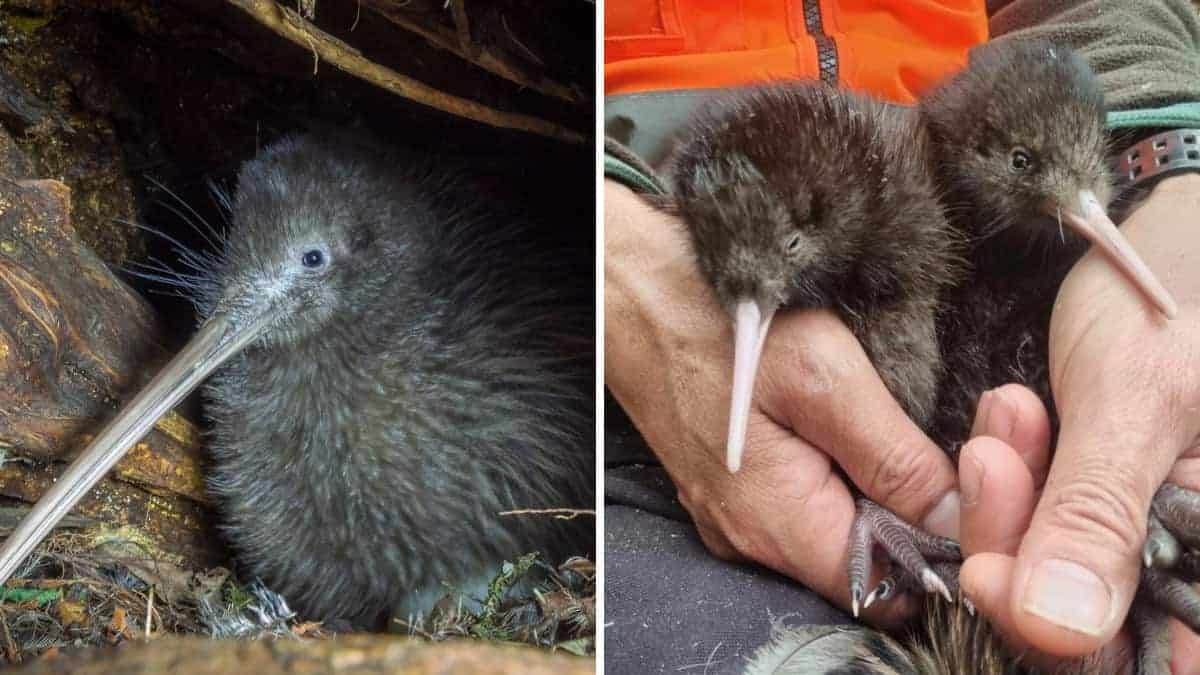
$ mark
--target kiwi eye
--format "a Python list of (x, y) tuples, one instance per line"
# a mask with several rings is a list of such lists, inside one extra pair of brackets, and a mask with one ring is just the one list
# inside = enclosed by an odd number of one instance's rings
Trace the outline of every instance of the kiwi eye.
[(795, 233), (788, 238), (785, 244), (785, 249), (788, 254), (793, 254), (799, 251), (802, 243), (802, 238), (799, 233)]
[(1010, 155), (1010, 168), (1017, 173), (1023, 173), (1027, 171), (1032, 167), (1033, 161), (1028, 151), (1022, 148), (1015, 148)]
[(318, 268), (323, 265), (325, 260), (324, 255), (320, 250), (313, 249), (304, 253), (302, 257), (302, 263), (304, 267), (311, 269)]

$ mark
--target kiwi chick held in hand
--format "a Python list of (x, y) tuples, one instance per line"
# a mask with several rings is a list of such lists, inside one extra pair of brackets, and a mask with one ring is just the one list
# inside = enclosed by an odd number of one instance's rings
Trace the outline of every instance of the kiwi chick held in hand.
[(923, 155), (924, 134), (912, 115), (814, 82), (795, 82), (748, 88), (714, 100), (694, 115), (668, 168), (675, 207), (688, 228), (701, 271), (735, 325), (735, 361), (726, 465), (733, 472), (739, 468), (758, 359), (773, 315), (783, 308), (833, 308), (859, 338), (890, 390), (919, 425), (931, 415), (940, 369), (933, 323), (938, 291), (957, 277), (958, 245), (942, 214)]
[(1166, 318), (1174, 318), (1178, 305), (1105, 214), (1110, 194), (1103, 95), (1086, 62), (1075, 52), (1040, 41), (986, 45), (972, 50), (970, 66), (922, 98), (920, 109), (934, 143), (940, 183), (948, 188), (952, 217), (959, 214), (953, 205), (970, 204), (973, 217), (967, 228), (972, 238), (1000, 237), (986, 246), (993, 251), (1007, 248), (1010, 255), (1028, 257), (1035, 244), (1051, 237), (1067, 239), (1065, 227), (1094, 245), (1125, 274)]

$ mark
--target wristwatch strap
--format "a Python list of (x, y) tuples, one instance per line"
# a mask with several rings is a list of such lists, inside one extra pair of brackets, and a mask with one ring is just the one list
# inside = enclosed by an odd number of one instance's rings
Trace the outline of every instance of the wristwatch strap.
[(1186, 171), (1200, 171), (1200, 129), (1188, 128), (1171, 130), (1155, 134), (1132, 145), (1117, 155), (1114, 160), (1115, 193), (1118, 198), (1135, 188), (1144, 191), (1166, 176)]
[(613, 138), (606, 136), (604, 147), (604, 177), (622, 183), (636, 192), (659, 195), (665, 195), (667, 191), (660, 177), (634, 152)]

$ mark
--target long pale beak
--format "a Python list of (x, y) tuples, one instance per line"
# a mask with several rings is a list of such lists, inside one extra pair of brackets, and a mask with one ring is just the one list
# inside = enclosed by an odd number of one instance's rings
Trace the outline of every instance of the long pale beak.
[(201, 326), (198, 332), (183, 348), (117, 415), (96, 437), (37, 503), (0, 548), (0, 584), (6, 582), (20, 564), (82, 497), (149, 431), (156, 421), (198, 386), (210, 373), (260, 334), (271, 318), (268, 312), (249, 325), (235, 327), (224, 314), (215, 314)]
[(731, 404), (727, 442), (727, 468), (732, 473), (736, 473), (740, 467), (747, 429), (749, 413), (757, 369), (768, 328), (775, 311), (771, 309), (764, 314), (757, 302), (753, 299), (743, 298), (737, 302), (735, 310), (735, 355)]
[(1079, 193), (1079, 211), (1064, 209), (1061, 216), (1071, 227), (1097, 247), (1126, 275), (1153, 305), (1169, 319), (1177, 315), (1177, 303), (1108, 217), (1104, 207), (1091, 190), (1084, 190)]

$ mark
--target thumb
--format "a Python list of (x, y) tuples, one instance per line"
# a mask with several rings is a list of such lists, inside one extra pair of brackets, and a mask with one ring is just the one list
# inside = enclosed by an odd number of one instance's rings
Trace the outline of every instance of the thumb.
[(1121, 626), (1134, 595), (1139, 578), (1140, 557), (1151, 500), (1171, 467), (1178, 440), (1145, 420), (1117, 419), (1113, 413), (1106, 423), (1096, 423), (1105, 416), (1065, 417), (1055, 460), (1029, 530), (1021, 545), (1013, 575), (1012, 616), (1019, 634), (1032, 645), (1053, 655), (1072, 656), (1093, 652), (1111, 640)]

